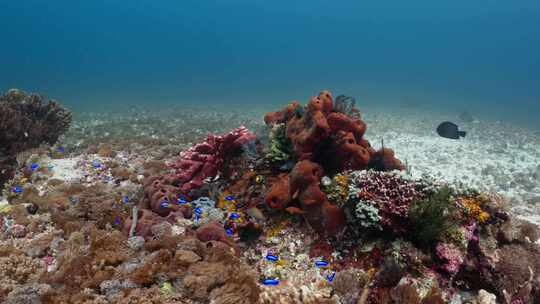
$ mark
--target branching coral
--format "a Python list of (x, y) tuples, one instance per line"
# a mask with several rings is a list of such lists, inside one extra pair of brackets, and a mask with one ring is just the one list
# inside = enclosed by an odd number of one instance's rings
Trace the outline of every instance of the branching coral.
[(0, 188), (2, 188), (4, 182), (13, 177), (15, 163), (15, 158), (18, 153), (25, 150), (38, 147), (42, 143), (53, 145), (63, 133), (67, 131), (71, 122), (71, 113), (63, 108), (55, 101), (51, 101), (44, 103), (42, 97), (35, 94), (29, 95), (19, 90), (13, 89), (8, 91), (5, 95), (0, 96)]
[(226, 134), (220, 135), (209, 134), (205, 141), (196, 145), (181, 153), (180, 158), (170, 165), (175, 171), (170, 177), (171, 183), (176, 186), (179, 186), (182, 191), (189, 192), (190, 190), (199, 188), (203, 183), (206, 178), (213, 177), (221, 171), (226, 160), (230, 158), (249, 141), (255, 140), (255, 134), (251, 132), (245, 127), (239, 127)]
[[(349, 174), (350, 178), (349, 191), (349, 204), (361, 204), (360, 208), (362, 212), (370, 210), (370, 206), (376, 207), (378, 216), (372, 218), (374, 221), (380, 219), (380, 225), (398, 234), (404, 233), (408, 227), (409, 208), (414, 199), (422, 198), (425, 194), (424, 191), (425, 186), (421, 183), (411, 180), (405, 178), (399, 174), (391, 172), (361, 171), (354, 171)], [(374, 227), (378, 226), (378, 224), (373, 223), (368, 225)], [(373, 215), (375, 210), (368, 212)]]

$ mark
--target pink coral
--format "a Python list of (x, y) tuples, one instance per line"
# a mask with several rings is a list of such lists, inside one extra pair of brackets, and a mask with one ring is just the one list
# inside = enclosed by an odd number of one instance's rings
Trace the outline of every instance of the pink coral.
[(239, 148), (248, 142), (255, 139), (257, 136), (246, 128), (242, 126), (222, 135), (209, 134), (204, 142), (197, 144), (180, 154), (180, 158), (170, 165), (174, 170), (171, 176), (175, 183), (178, 183), (181, 191), (188, 192), (201, 186), (206, 178), (215, 176), (222, 168), (225, 158), (230, 156), (234, 150)]
[(442, 270), (452, 275), (457, 273), (464, 261), (464, 253), (461, 251), (454, 245), (450, 243), (438, 243), (436, 247), (436, 255), (443, 263), (437, 266)]
[(408, 223), (408, 214), (410, 206), (413, 200), (423, 197), (425, 195), (415, 182), (402, 178), (399, 174), (384, 172), (369, 171), (365, 172), (352, 173), (352, 183), (357, 190), (357, 194), (360, 199), (373, 202), (377, 205), (382, 224), (383, 224), (397, 233), (405, 233)]

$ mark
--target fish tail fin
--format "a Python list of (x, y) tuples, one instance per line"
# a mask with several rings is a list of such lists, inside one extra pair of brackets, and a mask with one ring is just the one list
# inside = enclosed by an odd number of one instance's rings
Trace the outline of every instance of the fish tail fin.
[(466, 131), (458, 131), (458, 135), (461, 137), (465, 137), (467, 133)]

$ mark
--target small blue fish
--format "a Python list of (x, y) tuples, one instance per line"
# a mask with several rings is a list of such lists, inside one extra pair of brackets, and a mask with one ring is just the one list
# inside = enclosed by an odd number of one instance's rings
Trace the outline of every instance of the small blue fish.
[(236, 213), (231, 213), (229, 217), (229, 218), (235, 220), (233, 219), (237, 219), (241, 217), (240, 214)]
[(326, 276), (327, 280), (330, 282), (332, 282), (333, 281), (336, 274), (335, 270), (333, 273), (332, 271), (332, 274)]
[(201, 207), (196, 207), (194, 210), (195, 214), (200, 216), (201, 215), (203, 211), (202, 211)]
[(278, 260), (278, 257), (277, 256), (268, 254), (266, 257), (267, 260), (272, 261), (274, 262)]
[(328, 262), (323, 260), (318, 260), (320, 261), (316, 261), (315, 264), (318, 267), (323, 267), (328, 266)]
[(124, 203), (129, 203), (129, 197), (128, 196), (124, 196), (122, 200)]
[(30, 166), (30, 168), (33, 172), (34, 171), (40, 166), (36, 163), (32, 163)]
[(120, 225), (121, 224), (121, 220), (118, 218), (116, 218), (114, 223), (116, 224), (114, 225)]
[(226, 196), (225, 195), (225, 199), (229, 201), (231, 201), (235, 199), (234, 196), (230, 195)]
[(169, 206), (169, 202), (167, 201), (162, 201), (160, 204), (161, 207), (164, 208), (168, 208)]
[(277, 285), (279, 284), (279, 280), (277, 279), (264, 279), (262, 282), (262, 284), (267, 285)]
[(12, 187), (12, 192), (17, 193), (22, 193), (23, 191), (22, 187), (20, 186), (16, 186)]
[(226, 229), (226, 231), (227, 235), (232, 236), (234, 233), (233, 229), (230, 228)]

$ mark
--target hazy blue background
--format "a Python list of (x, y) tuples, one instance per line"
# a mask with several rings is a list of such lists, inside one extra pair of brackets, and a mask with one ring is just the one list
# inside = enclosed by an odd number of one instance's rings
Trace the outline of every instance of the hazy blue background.
[(363, 104), (393, 105), (418, 103), (457, 111), (467, 108), (476, 113), (488, 113), (540, 126), (540, 0), (501, 1), (487, 0), (416, 1), (228, 0), (213, 1), (197, 0), (123, 1), (107, 0), (68, 1), (62, 0), (0, 0), (0, 90), (15, 87), (44, 93), (72, 106), (81, 105), (99, 108), (97, 104), (166, 102), (253, 103), (283, 103), (294, 98), (303, 100), (324, 88), (354, 96)]

